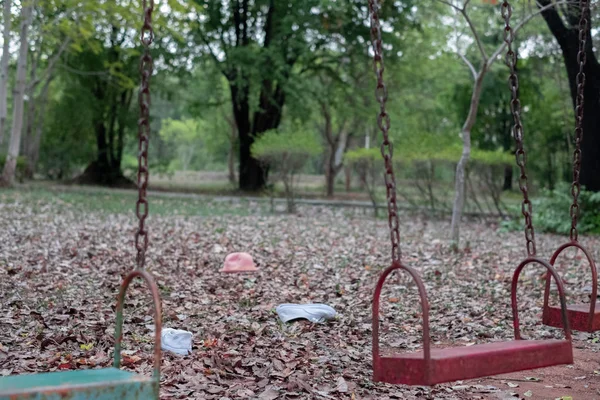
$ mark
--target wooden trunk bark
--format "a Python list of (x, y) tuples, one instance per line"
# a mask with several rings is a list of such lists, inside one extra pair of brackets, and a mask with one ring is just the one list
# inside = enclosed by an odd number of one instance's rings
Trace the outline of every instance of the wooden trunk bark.
[(460, 223), (462, 216), (464, 206), (465, 190), (465, 169), (470, 157), (471, 147), (471, 130), (475, 123), (483, 85), (483, 81), (487, 71), (486, 69), (482, 69), (476, 78), (473, 88), (470, 109), (462, 130), (463, 148), (461, 158), (457, 164), (455, 180), (455, 197), (453, 207), (451, 227), (451, 240), (454, 246), (458, 247), (460, 236)]
[(504, 168), (504, 178), (502, 191), (508, 191), (512, 190), (513, 172), (513, 166), (511, 165), (506, 165)]
[(20, 40), (19, 56), (17, 67), (17, 77), (15, 89), (13, 112), (13, 122), (8, 153), (6, 159), (1, 180), (1, 185), (12, 185), (15, 177), (15, 173), (19, 154), (23, 125), (24, 101), (26, 86), (27, 62), (29, 46), (28, 38), (29, 28), (32, 22), (33, 13), (32, 13), (34, 1), (23, 4), (21, 15)]
[[(595, 25), (591, 19), (588, 24), (586, 47), (585, 51), (587, 60), (584, 70), (586, 78), (584, 96), (585, 100), (583, 125), (584, 135), (582, 146), (581, 184), (588, 190), (600, 192), (600, 132), (598, 128), (600, 124), (600, 65), (593, 49), (593, 42), (590, 27)], [(579, 71), (577, 56), (579, 44), (578, 23), (580, 16), (580, 11), (574, 7), (570, 7), (572, 13), (565, 16), (571, 27), (566, 26), (555, 7), (551, 7), (541, 13), (560, 46), (568, 76), (571, 96), (575, 108), (577, 94), (576, 77)], [(543, 6), (551, 5), (551, 0), (540, 0), (538, 5)]]
[(4, 137), (6, 120), (7, 118), (7, 103), (8, 81), (9, 51), (11, 23), (10, 25), (12, 0), (4, 0), (3, 15), (4, 26), (3, 33), (3, 52), (0, 61), (0, 145), (2, 145)]

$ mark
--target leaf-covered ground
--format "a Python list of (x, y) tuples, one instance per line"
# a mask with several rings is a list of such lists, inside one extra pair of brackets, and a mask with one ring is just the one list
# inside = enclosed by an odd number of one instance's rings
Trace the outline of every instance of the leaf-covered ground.
[[(161, 399), (385, 399), (416, 398), (454, 399), (503, 398), (516, 390), (504, 381), (470, 381), (441, 385), (433, 389), (372, 383), (371, 378), (371, 298), (378, 273), (389, 264), (387, 221), (349, 210), (317, 207), (301, 208), (298, 215), (269, 214), (261, 204), (239, 201), (172, 200), (152, 198), (149, 224), (151, 231), (148, 268), (156, 278), (161, 290), (164, 326), (188, 330), (194, 333), (193, 356), (182, 357), (163, 352)], [(136, 224), (132, 210), (134, 195), (114, 195), (104, 192), (83, 196), (42, 191), (10, 191), (0, 193), (0, 375), (103, 367), (111, 364), (115, 316), (115, 298), (122, 278), (134, 265), (133, 236)], [(404, 261), (418, 270), (426, 283), (430, 302), (431, 334), (434, 345), (452, 344), (458, 346), (512, 338), (510, 283), (512, 272), (525, 254), (522, 232), (500, 232), (492, 222), (465, 222), (462, 235), (467, 250), (454, 253), (447, 246), (448, 223), (413, 215), (401, 215)], [(421, 315), (415, 289), (406, 277), (391, 277), (384, 291), (381, 313), (383, 343), (407, 351), (421, 347)], [(153, 333), (150, 297), (140, 281), (131, 287), (126, 306), (124, 362), (127, 368), (147, 375), (151, 372)], [(542, 269), (530, 268), (523, 273), (519, 292), (521, 319), (526, 336), (539, 338), (560, 337), (561, 331), (540, 325)], [(326, 324), (314, 324), (304, 321), (282, 324), (273, 310), (280, 303), (327, 303), (336, 309), (339, 317)], [(571, 300), (589, 301), (590, 278), (585, 260), (571, 253), (560, 262)], [(227, 253), (245, 250), (253, 255), (261, 272), (251, 275), (223, 275), (219, 271)], [(593, 361), (583, 375), (557, 385), (556, 397), (569, 395), (569, 385), (597, 397), (600, 365)], [(574, 346), (588, 354), (598, 353), (600, 334), (574, 333)], [(539, 253), (546, 258), (566, 237), (537, 234)], [(581, 240), (598, 257), (599, 238), (586, 237)], [(521, 375), (539, 377), (534, 370)]]

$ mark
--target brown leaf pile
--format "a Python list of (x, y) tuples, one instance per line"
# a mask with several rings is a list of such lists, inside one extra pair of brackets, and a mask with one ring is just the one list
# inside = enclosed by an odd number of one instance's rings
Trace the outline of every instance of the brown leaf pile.
[[(151, 216), (148, 221), (151, 230), (148, 268), (155, 276), (161, 290), (164, 326), (188, 330), (194, 334), (193, 355), (182, 357), (163, 352), (161, 399), (318, 399), (483, 398), (497, 388), (471, 385), (454, 390), (452, 385), (441, 385), (433, 389), (372, 383), (371, 378), (371, 298), (378, 273), (389, 264), (387, 222), (344, 210), (313, 207), (301, 209), (297, 216), (274, 215), (257, 211), (257, 216), (173, 217)], [(122, 278), (134, 265), (133, 236), (135, 225), (132, 214), (83, 213), (67, 204), (18, 201), (13, 194), (0, 198), (0, 375), (104, 367), (111, 365), (115, 315), (115, 299)], [(402, 215), (403, 260), (420, 272), (427, 286), (431, 309), (432, 343), (462, 345), (512, 338), (509, 279), (525, 253), (523, 233), (501, 233), (492, 223), (472, 222), (463, 225), (463, 239), (469, 251), (451, 252), (447, 244), (448, 223), (410, 215)], [(391, 277), (384, 290), (381, 314), (383, 343), (407, 351), (421, 346), (421, 314), (414, 286), (404, 277)], [(150, 298), (140, 281), (131, 287), (126, 305), (124, 367), (148, 375), (152, 367), (153, 326)], [(542, 270), (533, 268), (523, 272), (519, 294), (521, 315), (526, 334), (536, 338), (560, 336), (561, 331), (540, 326)], [(339, 316), (327, 324), (312, 324), (306, 321), (282, 324), (273, 310), (280, 303), (326, 303), (337, 309)], [(587, 301), (588, 268), (580, 257), (570, 253), (561, 263), (571, 298)], [(261, 271), (252, 275), (225, 275), (218, 272), (226, 255), (237, 250), (251, 252)], [(544, 258), (566, 238), (538, 234), (538, 248)], [(576, 345), (598, 348), (597, 335), (575, 334)], [(598, 256), (598, 238), (586, 238), (582, 241)], [(241, 203), (230, 207), (248, 207)]]

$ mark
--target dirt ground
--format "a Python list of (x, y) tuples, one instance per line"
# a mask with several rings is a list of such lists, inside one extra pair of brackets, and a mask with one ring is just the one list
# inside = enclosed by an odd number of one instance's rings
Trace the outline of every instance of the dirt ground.
[[(386, 221), (323, 207), (301, 207), (295, 216), (269, 214), (257, 204), (240, 201), (224, 206), (204, 200), (192, 207), (151, 198), (150, 243), (147, 268), (157, 279), (163, 304), (163, 326), (188, 330), (194, 334), (193, 355), (181, 357), (165, 352), (162, 359), (161, 399), (231, 400), (236, 399), (280, 400), (289, 399), (556, 399), (600, 399), (599, 334), (574, 333), (575, 364), (496, 377), (441, 385), (432, 389), (375, 383), (371, 380), (371, 309), (373, 290), (381, 270), (389, 264), (389, 234)], [(116, 293), (124, 275), (136, 265), (133, 240), (135, 221), (131, 205), (125, 200), (123, 213), (109, 196), (95, 196), (95, 204), (114, 203), (110, 212), (91, 211), (58, 195), (40, 196), (10, 190), (0, 195), (0, 375), (105, 367), (110, 365), (113, 348)], [(419, 272), (428, 291), (432, 343), (452, 343), (457, 346), (511, 339), (510, 282), (513, 271), (524, 255), (523, 232), (503, 232), (491, 221), (472, 221), (462, 225), (464, 251), (454, 252), (447, 245), (448, 222), (402, 214), (403, 260)], [(413, 284), (403, 277), (389, 279), (383, 289), (381, 309), (381, 343), (407, 352), (421, 349), (421, 314)], [(152, 371), (153, 327), (149, 299), (145, 286), (134, 283), (126, 301), (124, 367), (144, 375)], [(525, 269), (519, 284), (519, 308), (525, 336), (537, 338), (561, 337), (561, 331), (540, 324), (543, 283), (540, 269)], [(280, 303), (326, 303), (338, 312), (336, 319), (323, 325), (304, 321), (282, 324), (274, 310)], [(587, 268), (580, 256), (569, 253), (559, 264), (571, 301), (589, 302)], [(260, 270), (254, 275), (230, 276), (219, 272), (226, 254), (235, 251), (251, 252)], [(567, 239), (561, 236), (537, 234), (539, 254), (547, 255)], [(600, 238), (585, 236), (581, 241), (599, 258)]]
[(465, 381), (465, 384), (471, 385), (494, 386), (500, 389), (500, 393), (494, 393), (492, 397), (485, 397), (492, 399), (522, 399), (543, 400), (560, 398), (578, 400), (594, 400), (600, 399), (600, 352), (596, 349), (582, 349), (574, 348), (574, 365), (559, 366), (530, 371), (526, 371), (477, 380)]

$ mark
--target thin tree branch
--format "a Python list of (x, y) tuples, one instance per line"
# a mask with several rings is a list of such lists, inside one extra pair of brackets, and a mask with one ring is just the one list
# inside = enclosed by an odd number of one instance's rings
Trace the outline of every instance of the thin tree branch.
[(437, 1), (447, 5), (451, 7), (460, 12), (462, 12), (462, 9), (459, 7), (455, 5), (448, 1), (444, 0), (437, 0)]
[(60, 46), (58, 50), (50, 60), (46, 69), (43, 76), (30, 83), (28, 90), (34, 90), (40, 82), (47, 80), (52, 75), (58, 61), (72, 40), (70, 37), (67, 37)]
[(476, 41), (479, 50), (481, 54), (483, 59), (483, 63), (486, 64), (488, 59), (488, 57), (480, 37), (466, 10), (468, 0), (463, 8), (460, 12), (465, 19)]
[(87, 76), (105, 76), (109, 75), (109, 71), (85, 71), (76, 69), (71, 67), (64, 64), (61, 64), (58, 66), (70, 72), (78, 75)]
[[(534, 13), (529, 15), (522, 21), (517, 25), (513, 29), (513, 35), (516, 35), (520, 29), (532, 19), (536, 16), (553, 7), (556, 5), (569, 3), (569, 0), (562, 0), (564, 1), (559, 1), (552, 3), (540, 8)], [(487, 69), (489, 69), (498, 57), (506, 48), (507, 44), (503, 42), (487, 61), (485, 67)]]
[(467, 59), (464, 55), (457, 51), (458, 56), (463, 60), (470, 70), (472, 74), (474, 80), (476, 80), (478, 75), (476, 70), (472, 63)]

